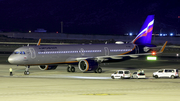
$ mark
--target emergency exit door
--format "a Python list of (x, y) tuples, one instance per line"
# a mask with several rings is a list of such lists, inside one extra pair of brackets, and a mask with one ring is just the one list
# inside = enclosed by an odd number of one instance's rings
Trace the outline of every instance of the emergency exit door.
[(108, 56), (109, 55), (109, 51), (108, 47), (104, 47), (105, 52), (105, 56)]
[(31, 58), (33, 59), (37, 56), (36, 55), (34, 48), (29, 48), (31, 54)]

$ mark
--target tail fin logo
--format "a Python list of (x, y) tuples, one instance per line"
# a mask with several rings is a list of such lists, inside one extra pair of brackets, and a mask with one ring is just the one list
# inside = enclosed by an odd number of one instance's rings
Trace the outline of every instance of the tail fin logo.
[(135, 44), (151, 44), (152, 33), (153, 29), (154, 19), (154, 15), (149, 15), (146, 20), (138, 35), (136, 37), (132, 42)]

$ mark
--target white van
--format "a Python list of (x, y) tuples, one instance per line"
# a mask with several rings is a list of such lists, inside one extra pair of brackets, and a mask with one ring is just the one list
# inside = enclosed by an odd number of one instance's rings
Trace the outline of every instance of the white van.
[(172, 78), (173, 79), (179, 77), (179, 74), (177, 69), (162, 69), (158, 70), (158, 71), (153, 73), (153, 77), (157, 78), (164, 77)]
[(119, 78), (117, 79), (130, 78), (131, 76), (131, 74), (129, 70), (117, 70), (115, 73), (111, 74), (111, 78), (114, 79)]

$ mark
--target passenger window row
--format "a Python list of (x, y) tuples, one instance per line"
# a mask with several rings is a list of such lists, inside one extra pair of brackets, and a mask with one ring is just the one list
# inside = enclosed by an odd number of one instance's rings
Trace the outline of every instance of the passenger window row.
[(132, 49), (113, 49), (111, 50), (110, 51), (110, 52), (114, 52), (125, 51), (132, 51)]

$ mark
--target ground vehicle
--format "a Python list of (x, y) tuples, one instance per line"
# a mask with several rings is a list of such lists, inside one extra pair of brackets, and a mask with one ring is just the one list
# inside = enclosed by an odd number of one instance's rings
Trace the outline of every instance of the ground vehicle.
[(146, 78), (146, 77), (144, 72), (135, 72), (132, 74), (132, 78), (136, 78), (137, 79), (142, 78)]
[(153, 77), (157, 78), (162, 77), (166, 77), (174, 79), (175, 78), (179, 77), (179, 74), (177, 69), (162, 69), (158, 70), (158, 71), (153, 73)]
[(118, 79), (130, 78), (131, 76), (130, 71), (128, 70), (117, 70), (115, 73), (111, 74), (111, 78), (113, 79), (120, 78)]

